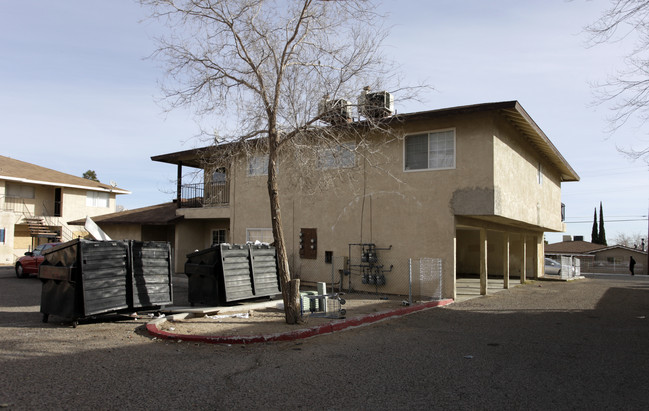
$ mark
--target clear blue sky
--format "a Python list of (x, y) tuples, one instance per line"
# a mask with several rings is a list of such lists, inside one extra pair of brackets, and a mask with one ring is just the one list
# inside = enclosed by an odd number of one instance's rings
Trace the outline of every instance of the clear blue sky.
[[(597, 18), (608, 3), (604, 1), (521, 0), (469, 0), (385, 2), (382, 9), (390, 14), (389, 23), (394, 26), (385, 53), (400, 63), (406, 81), (425, 81), (435, 88), (424, 96), (425, 101), (396, 107), (400, 113), (495, 101), (518, 100), (582, 178), (581, 182), (563, 184), (562, 200), (566, 205), (567, 234), (590, 236), (594, 208), (603, 202), (608, 240), (620, 232), (646, 234), (649, 203), (649, 168), (645, 162), (632, 162), (617, 151), (615, 146), (648, 145), (647, 126), (631, 125), (610, 136), (606, 131), (607, 108), (593, 105), (591, 83), (602, 80), (623, 66), (622, 55), (631, 45), (623, 43), (587, 48), (583, 27)], [(172, 200), (176, 167), (152, 162), (150, 156), (202, 146), (197, 126), (190, 113), (179, 111), (166, 114), (156, 101), (160, 94), (158, 83), (164, 73), (160, 63), (145, 58), (154, 50), (153, 36), (162, 29), (151, 22), (141, 22), (147, 12), (132, 0), (0, 1), (0, 122), (1, 154), (78, 176), (92, 168), (103, 183), (113, 180), (133, 194), (118, 197), (118, 203), (130, 209)], [(546, 234), (550, 242), (560, 241), (562, 234)]]

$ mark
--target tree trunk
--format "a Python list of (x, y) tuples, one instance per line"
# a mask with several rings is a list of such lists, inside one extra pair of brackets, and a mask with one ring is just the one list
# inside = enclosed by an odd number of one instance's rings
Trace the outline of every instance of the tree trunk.
[(269, 152), (268, 185), (273, 233), (277, 254), (278, 270), (282, 291), (285, 313), (285, 319), (288, 324), (297, 324), (301, 322), (301, 316), (299, 298), (299, 280), (291, 281), (290, 271), (286, 249), (281, 218), (279, 193), (277, 179), (276, 168), (277, 148), (278, 136), (272, 130), (269, 134)]

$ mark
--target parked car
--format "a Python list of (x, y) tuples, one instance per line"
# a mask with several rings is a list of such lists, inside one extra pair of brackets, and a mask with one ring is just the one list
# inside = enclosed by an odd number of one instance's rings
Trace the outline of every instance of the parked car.
[(545, 274), (552, 275), (560, 275), (561, 271), (561, 264), (558, 262), (554, 260), (549, 258), (545, 258)]
[(31, 252), (26, 252), (24, 256), (18, 259), (15, 265), (15, 270), (17, 278), (23, 278), (27, 277), (31, 274), (37, 274), (39, 271), (39, 267), (44, 259), (43, 252), (61, 243), (46, 243), (38, 246)]

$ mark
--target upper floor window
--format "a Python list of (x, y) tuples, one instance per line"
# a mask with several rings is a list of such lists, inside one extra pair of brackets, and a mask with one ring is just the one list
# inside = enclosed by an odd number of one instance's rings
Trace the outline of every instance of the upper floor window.
[(227, 178), (226, 172), (225, 168), (218, 168), (217, 170), (212, 173), (212, 177), (211, 182), (216, 183), (225, 183)]
[(450, 169), (455, 168), (455, 130), (443, 130), (406, 136), (404, 144), (405, 152), (405, 170), (445, 169)]
[(248, 176), (268, 175), (268, 155), (258, 155), (249, 157), (248, 162)]
[(356, 147), (354, 142), (349, 142), (347, 143), (343, 143), (334, 147), (319, 149), (317, 155), (317, 168), (323, 169), (344, 168), (352, 168), (355, 164), (355, 149)]
[(19, 184), (10, 183), (6, 182), (6, 196), (8, 197), (28, 199), (35, 199), (35, 190), (34, 186)]
[(86, 206), (93, 207), (100, 207), (109, 208), (109, 193), (103, 192), (88, 191), (86, 198)]

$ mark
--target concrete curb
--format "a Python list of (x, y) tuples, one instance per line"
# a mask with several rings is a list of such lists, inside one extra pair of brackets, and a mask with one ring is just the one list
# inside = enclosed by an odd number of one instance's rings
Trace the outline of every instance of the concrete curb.
[(436, 307), (448, 305), (452, 303), (453, 299), (448, 299), (409, 306), (399, 309), (346, 319), (299, 330), (281, 333), (262, 335), (230, 336), (207, 336), (183, 334), (175, 334), (160, 330), (160, 325), (166, 321), (166, 318), (157, 319), (148, 323), (146, 327), (148, 332), (153, 336), (162, 339), (177, 340), (189, 342), (196, 342), (220, 344), (247, 344), (269, 342), (291, 341), (335, 332), (350, 328), (358, 327), (374, 323), (382, 320), (404, 316), (416, 312)]

